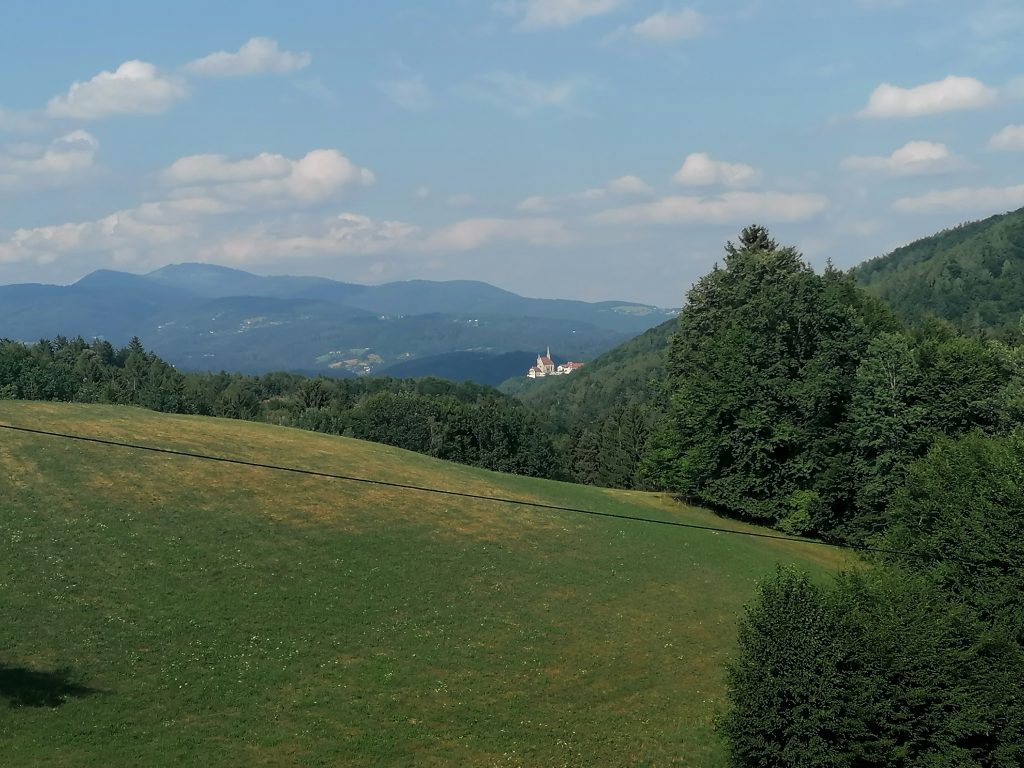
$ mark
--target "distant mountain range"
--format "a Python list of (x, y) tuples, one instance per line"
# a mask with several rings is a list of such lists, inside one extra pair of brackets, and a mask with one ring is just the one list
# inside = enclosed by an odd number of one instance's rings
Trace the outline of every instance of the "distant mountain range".
[(147, 347), (181, 368), (191, 370), (234, 370), (255, 373), (276, 370), (353, 375), (387, 372), (393, 366), (404, 375), (437, 375), (496, 383), (507, 377), (507, 372), (549, 345), (561, 356), (587, 359), (666, 320), (673, 312), (648, 305), (622, 301), (597, 302), (526, 298), (482, 282), (418, 280), (367, 286), (314, 277), (264, 276), (208, 264), (174, 264), (142, 276), (101, 269), (68, 286), (29, 284), (0, 286), (0, 337), (26, 341), (59, 335), (105, 338), (119, 345), (138, 335)]

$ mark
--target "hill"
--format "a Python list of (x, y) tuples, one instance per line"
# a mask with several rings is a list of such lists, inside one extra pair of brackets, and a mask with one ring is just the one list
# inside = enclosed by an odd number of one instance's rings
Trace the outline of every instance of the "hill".
[(1001, 337), (1019, 337), (1021, 317), (1024, 312), (1024, 208), (1016, 211), (955, 227), (897, 249), (890, 254), (870, 260), (854, 269), (854, 274), (861, 285), (884, 300), (907, 322), (915, 323), (930, 315), (939, 316), (968, 332), (987, 331)]
[(502, 383), (501, 391), (518, 396), (529, 408), (542, 416), (556, 432), (567, 433), (577, 427), (589, 427), (601, 422), (614, 407), (630, 404), (650, 406), (660, 410), (665, 395), (661, 386), (665, 372), (665, 355), (677, 321), (673, 318), (602, 354), (582, 369), (568, 376), (529, 380), (524, 376)]
[(487, 284), (470, 281), (408, 281), (369, 287), (314, 277), (262, 276), (209, 264), (177, 264), (141, 276), (106, 270), (93, 273), (70, 286), (38, 285), (0, 285), (0, 337), (28, 341), (59, 336), (103, 337), (120, 346), (136, 336), (169, 362), (188, 370), (234, 370), (250, 373), (283, 370), (351, 375), (375, 373), (397, 363), (455, 353), (499, 355), (553, 345), (575, 358), (589, 358), (660, 322), (665, 312), (651, 306), (627, 302), (590, 302), (522, 297)]
[[(734, 648), (734, 623), (756, 580), (786, 561), (824, 572), (840, 563), (833, 549), (517, 507), (3, 431), (0, 437), (0, 533), (10, 554), (0, 562), (5, 621), (0, 624), (0, 693), (11, 705), (0, 726), (6, 763), (19, 766), (204, 765), (662, 765), (725, 766), (725, 755), (712, 726), (723, 702), (722, 662)], [(251, 423), (159, 414), (128, 408), (2, 401), (0, 422), (373, 478), (679, 521), (723, 524), (708, 513), (654, 495), (596, 489), (508, 476), (441, 462), (380, 445)]]

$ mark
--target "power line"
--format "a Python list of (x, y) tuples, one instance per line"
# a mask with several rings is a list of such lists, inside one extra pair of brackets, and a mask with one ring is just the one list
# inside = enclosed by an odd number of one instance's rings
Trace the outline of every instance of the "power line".
[(513, 498), (487, 495), (327, 472), (152, 446), (100, 438), (4, 424), (0, 424), (0, 429), (35, 435), (83, 442), (105, 446), (131, 449), (160, 454), (229, 464), (273, 471), (386, 487), (400, 490), (427, 493), (562, 512), (633, 522), (755, 538), (784, 541), (792, 543), (899, 556), (938, 562), (954, 562), (973, 567), (986, 567), (1009, 568), (1009, 564), (999, 561), (980, 561), (856, 544), (843, 544), (812, 539), (795, 538), (781, 535), (755, 531), (746, 531), (677, 521), (627, 515), (618, 513), (566, 506)]

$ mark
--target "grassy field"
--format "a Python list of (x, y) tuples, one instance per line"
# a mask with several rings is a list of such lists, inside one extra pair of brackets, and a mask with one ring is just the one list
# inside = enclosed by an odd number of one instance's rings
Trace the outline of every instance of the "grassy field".
[[(758, 579), (783, 561), (823, 572), (841, 565), (841, 554), (824, 548), (456, 499), (9, 432), (0, 429), (0, 755), (8, 766), (245, 765), (724, 766), (724, 752), (712, 725), (724, 705), (722, 665), (734, 646), (734, 622)], [(650, 494), (610, 491), (502, 475), (446, 463), (375, 444), (244, 422), (162, 415), (135, 409), (0, 401), (0, 423), (57, 430), (340, 473), (722, 526), (711, 514)]]

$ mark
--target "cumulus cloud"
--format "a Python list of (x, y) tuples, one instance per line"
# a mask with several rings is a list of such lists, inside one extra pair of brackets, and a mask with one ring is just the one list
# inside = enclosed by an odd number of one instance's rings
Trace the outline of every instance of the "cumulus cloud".
[(604, 211), (595, 215), (592, 219), (601, 224), (728, 224), (748, 222), (754, 220), (773, 222), (790, 222), (810, 219), (828, 207), (828, 199), (821, 195), (773, 192), (742, 192), (732, 191), (716, 197), (669, 196), (650, 203), (633, 205)]
[(656, 43), (668, 43), (696, 37), (703, 33), (706, 25), (704, 17), (698, 12), (690, 7), (676, 11), (664, 10), (654, 14), (629, 27), (630, 34), (640, 39)]
[(47, 106), (47, 114), (52, 117), (92, 120), (118, 114), (156, 114), (164, 112), (188, 95), (183, 83), (175, 77), (160, 73), (152, 63), (134, 60), (122, 63), (114, 72), (104, 71), (86, 81), (73, 83), (65, 94), (52, 97)]
[(1000, 212), (1024, 205), (1024, 185), (1002, 187), (967, 187), (928, 192), (922, 195), (902, 198), (895, 201), (892, 206), (894, 210), (905, 213), (959, 212), (970, 211)]
[(673, 178), (676, 183), (686, 186), (710, 186), (743, 187), (759, 182), (760, 174), (754, 167), (740, 163), (732, 163), (713, 160), (707, 152), (689, 154), (680, 169), (676, 173)]
[(100, 142), (85, 130), (76, 130), (53, 141), (45, 148), (19, 147), (6, 151), (0, 151), (0, 187), (20, 187), (28, 184), (41, 183), (46, 185), (63, 183), (74, 179), (93, 166)]
[(232, 161), (222, 155), (213, 154), (189, 156), (178, 160), (163, 172), (166, 183), (183, 186), (183, 190), (175, 193), (177, 197), (204, 197), (239, 204), (261, 201), (272, 204), (287, 203), (311, 203), (327, 199), (346, 187), (371, 185), (376, 178), (370, 170), (356, 165), (335, 149), (317, 149), (296, 161), (277, 154), (263, 153), (251, 158)]
[(520, 219), (498, 218), (476, 218), (459, 221), (433, 232), (421, 245), (422, 250), (437, 252), (456, 252), (473, 250), (495, 242), (522, 242), (535, 246), (563, 244), (569, 241), (570, 237), (562, 222), (549, 218), (524, 218)]
[(1015, 125), (1008, 125), (991, 137), (988, 142), (989, 149), (1004, 151), (1024, 151), (1024, 124), (1017, 124)]
[(908, 176), (947, 172), (965, 167), (965, 162), (951, 153), (944, 144), (925, 141), (911, 141), (887, 156), (851, 156), (841, 161), (841, 165), (844, 169), (866, 172), (877, 172), (897, 176)]
[(202, 251), (204, 257), (240, 264), (246, 264), (284, 258), (303, 258), (326, 255), (347, 256), (363, 256), (380, 254), (409, 246), (419, 231), (418, 227), (399, 221), (378, 221), (361, 214), (345, 212), (324, 220), (320, 225), (300, 234), (276, 232), (265, 226), (227, 237)]
[(255, 157), (231, 162), (224, 155), (214, 154), (206, 154), (187, 156), (179, 159), (163, 172), (164, 179), (171, 183), (182, 184), (194, 184), (208, 182), (220, 183), (284, 177), (288, 175), (292, 168), (294, 162), (281, 155), (268, 153), (261, 153)]
[(613, 180), (607, 185), (606, 189), (610, 194), (633, 195), (645, 195), (653, 193), (653, 189), (645, 182), (640, 178), (634, 175), (626, 175)]
[(0, 244), (0, 262), (32, 261), (42, 264), (51, 263), (65, 254), (100, 252), (113, 255), (117, 260), (126, 261), (136, 257), (145, 249), (177, 242), (198, 235), (198, 228), (173, 207), (158, 203), (150, 203), (130, 209), (121, 210), (96, 220), (17, 229), (7, 243)]
[(550, 211), (554, 208), (553, 199), (548, 197), (538, 195), (528, 197), (524, 199), (517, 205), (517, 209), (523, 212), (530, 213), (545, 213)]
[(626, 175), (613, 180), (603, 187), (590, 188), (578, 193), (556, 196), (535, 196), (527, 197), (518, 204), (518, 210), (529, 213), (544, 213), (564, 205), (582, 202), (605, 200), (610, 197), (641, 196), (651, 195), (655, 191), (649, 185), (640, 178), (634, 175)]
[(42, 130), (44, 126), (41, 116), (35, 113), (23, 111), (14, 111), (0, 108), (0, 133), (8, 132), (11, 133), (32, 133)]
[(867, 106), (858, 113), (860, 117), (881, 119), (914, 117), (952, 111), (979, 109), (990, 105), (996, 101), (997, 91), (974, 78), (950, 75), (941, 80), (909, 88), (905, 88), (886, 83), (879, 85), (870, 96)]
[(281, 50), (275, 40), (264, 37), (253, 37), (235, 52), (219, 51), (193, 61), (185, 65), (185, 70), (191, 74), (212, 77), (233, 77), (268, 73), (275, 74), (286, 74), (308, 67), (312, 59), (310, 52), (290, 52)]
[(469, 91), (481, 101), (510, 112), (516, 116), (525, 117), (547, 108), (562, 109), (571, 108), (579, 92), (591, 85), (589, 79), (579, 76), (575, 76), (552, 82), (539, 81), (525, 76), (506, 72), (495, 72), (479, 76), (470, 84)]
[(625, 0), (521, 0), (499, 4), (508, 12), (520, 16), (522, 27), (529, 29), (552, 27), (565, 27), (573, 25), (591, 17), (607, 14), (621, 6)]

